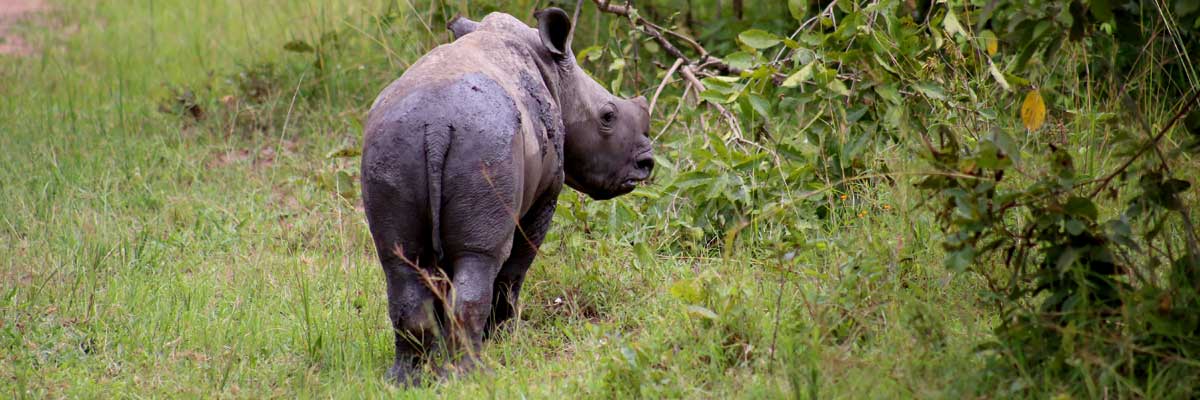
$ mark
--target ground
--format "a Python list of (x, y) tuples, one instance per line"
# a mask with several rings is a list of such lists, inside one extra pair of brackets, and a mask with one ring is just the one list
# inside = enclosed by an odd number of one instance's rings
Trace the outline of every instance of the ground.
[(0, 0), (0, 54), (19, 55), (28, 55), (34, 50), (20, 35), (13, 31), (15, 26), (20, 20), (28, 17), (37, 12), (45, 10), (45, 4), (38, 0)]
[[(418, 56), (445, 39), (425, 6), (389, 1), (257, 1), (51, 2), (0, 0), (0, 33), (6, 38), (0, 56), (0, 314), (0, 398), (129, 397), (398, 397), (607, 398), (636, 396), (701, 398), (809, 396), (850, 398), (954, 397), (973, 383), (962, 371), (977, 370), (982, 360), (973, 349), (989, 337), (989, 305), (972, 294), (980, 283), (942, 268), (930, 217), (913, 212), (921, 198), (910, 186), (881, 184), (866, 196), (832, 197), (829, 219), (802, 233), (809, 244), (783, 258), (771, 249), (713, 250), (720, 237), (682, 243), (652, 234), (672, 221), (658, 217), (621, 217), (655, 194), (648, 187), (615, 202), (593, 202), (572, 191), (564, 192), (554, 228), (528, 278), (521, 319), (486, 345), (491, 372), (451, 378), (413, 389), (398, 388), (382, 378), (392, 353), (383, 282), (357, 198), (355, 184), (361, 123), (375, 94)], [(659, 139), (703, 137), (700, 123), (680, 118)], [(16, 22), (34, 11), (79, 31), (68, 35), (47, 24)], [(514, 12), (533, 9), (530, 0), (509, 5)], [(894, 153), (890, 161), (902, 167), (909, 157)], [(683, 157), (663, 147), (662, 157)]]

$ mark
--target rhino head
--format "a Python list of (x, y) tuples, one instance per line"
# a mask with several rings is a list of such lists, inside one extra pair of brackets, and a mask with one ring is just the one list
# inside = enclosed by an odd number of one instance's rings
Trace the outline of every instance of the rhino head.
[[(628, 193), (650, 176), (654, 165), (652, 146), (649, 136), (649, 106), (644, 96), (628, 99), (615, 96), (598, 83), (579, 67), (571, 49), (572, 23), (567, 14), (559, 8), (548, 8), (534, 13), (537, 20), (536, 38), (529, 44), (542, 77), (558, 104), (566, 132), (563, 153), (563, 165), (566, 185), (595, 199), (604, 200)], [(458, 39), (479, 29), (479, 23), (459, 17), (449, 22), (448, 27)]]

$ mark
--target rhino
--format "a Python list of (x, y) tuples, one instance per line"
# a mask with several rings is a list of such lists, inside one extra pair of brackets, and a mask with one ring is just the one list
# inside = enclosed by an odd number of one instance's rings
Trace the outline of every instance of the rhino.
[[(361, 174), (362, 199), (368, 225), (386, 280), (389, 316), (395, 333), (395, 359), (387, 375), (402, 385), (420, 382), (423, 361), (436, 349), (447, 349), (454, 357), (453, 370), (468, 371), (476, 367), (484, 338), (515, 314), (524, 278), (548, 230), (563, 184), (600, 201), (628, 193), (649, 177), (655, 164), (648, 132), (650, 117), (645, 97), (627, 99), (614, 96), (580, 68), (571, 50), (572, 22), (563, 9), (549, 8), (535, 13), (536, 29), (507, 14), (493, 12), (478, 22), (459, 17), (447, 24), (455, 39), (428, 52), (381, 92), (371, 106), (364, 129)], [(439, 286), (437, 276), (450, 283), (451, 291)]]

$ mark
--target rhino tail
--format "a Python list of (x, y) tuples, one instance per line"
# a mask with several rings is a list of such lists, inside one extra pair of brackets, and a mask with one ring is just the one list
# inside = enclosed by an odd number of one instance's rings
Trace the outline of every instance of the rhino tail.
[(431, 241), (438, 263), (442, 261), (444, 257), (440, 225), (441, 217), (443, 168), (445, 164), (445, 157), (449, 149), (451, 135), (453, 128), (449, 126), (428, 126), (426, 130), (425, 147), (427, 178), (427, 193), (429, 205), (431, 226)]

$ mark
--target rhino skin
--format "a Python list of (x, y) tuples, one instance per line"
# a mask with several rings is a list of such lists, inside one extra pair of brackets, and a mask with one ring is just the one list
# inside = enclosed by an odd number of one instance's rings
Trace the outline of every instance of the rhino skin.
[[(653, 167), (647, 103), (644, 98), (624, 99), (612, 95), (579, 68), (570, 48), (571, 22), (563, 10), (552, 8), (537, 12), (537, 30), (507, 14), (493, 13), (478, 22), (459, 17), (447, 24), (456, 39), (430, 51), (381, 92), (370, 109), (364, 132), (361, 179), (363, 201), (369, 228), (386, 277), (389, 314), (395, 333), (396, 357), (388, 375), (403, 385), (420, 383), (420, 367), (429, 352), (445, 344), (457, 360), (456, 370), (470, 370), (477, 362), (483, 339), (500, 323), (514, 316), (523, 280), (549, 227), (563, 183), (600, 201), (624, 194), (649, 177)], [(454, 285), (452, 292), (437, 288), (424, 278), (444, 276)], [(440, 300), (434, 290), (449, 296)]]

